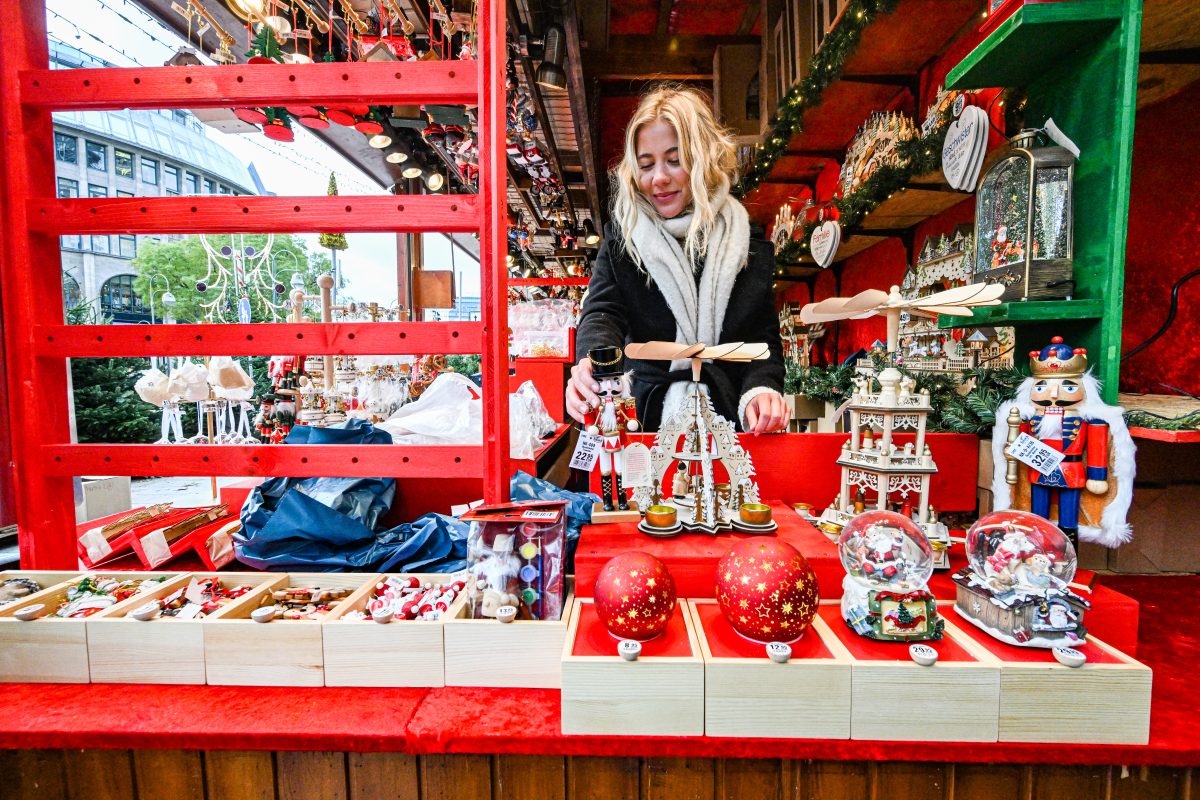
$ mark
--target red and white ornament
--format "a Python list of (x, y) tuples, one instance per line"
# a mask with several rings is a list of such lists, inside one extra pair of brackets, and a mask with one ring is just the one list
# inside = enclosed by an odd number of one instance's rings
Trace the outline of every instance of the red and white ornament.
[(716, 581), (716, 597), (723, 614), (738, 633), (752, 640), (763, 642), (790, 642), (799, 638), (810, 625), (818, 607), (818, 587), (814, 571), (802, 554), (789, 544), (772, 539), (750, 539), (736, 544), (718, 563)]
[(674, 580), (663, 563), (650, 554), (635, 551), (620, 554), (606, 563), (597, 576), (594, 592), (595, 608), (602, 622), (611, 634), (619, 638), (646, 641), (662, 633), (674, 612), (677, 598)]

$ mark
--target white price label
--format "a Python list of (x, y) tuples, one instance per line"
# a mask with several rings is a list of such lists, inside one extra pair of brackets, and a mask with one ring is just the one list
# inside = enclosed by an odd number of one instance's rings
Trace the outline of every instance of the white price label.
[(642, 650), (642, 643), (635, 640), (623, 639), (618, 644), (618, 653), (623, 659), (631, 661), (636, 660)]
[(601, 440), (600, 436), (591, 434), (586, 431), (581, 431), (570, 464), (570, 468), (590, 472), (593, 468), (598, 457)]
[(1063, 453), (1050, 447), (1027, 433), (1022, 432), (1017, 438), (1006, 450), (1007, 454), (1043, 474), (1051, 473), (1060, 465), (1065, 457)]
[(630, 488), (649, 486), (652, 482), (650, 450), (644, 444), (635, 442), (627, 446), (623, 453), (623, 471), (622, 475), (623, 485)]
[(938, 661), (938, 652), (931, 647), (921, 644), (911, 644), (909, 650), (910, 656), (914, 662), (922, 666), (932, 666)]
[(782, 642), (771, 642), (766, 645), (766, 650), (769, 658), (776, 663), (784, 663), (788, 661), (792, 654), (792, 649), (790, 645)]
[(527, 510), (522, 513), (521, 518), (525, 519), (543, 521), (554, 521), (558, 515), (558, 511), (547, 511)]

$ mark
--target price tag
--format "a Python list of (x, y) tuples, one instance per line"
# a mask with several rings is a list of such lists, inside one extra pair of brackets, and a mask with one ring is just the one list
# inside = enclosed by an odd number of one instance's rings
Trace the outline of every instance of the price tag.
[(965, 107), (966, 101), (966, 94), (959, 94), (952, 103), (952, 114), (954, 118), (958, 118), (962, 113)]
[(766, 645), (766, 650), (769, 658), (776, 663), (784, 663), (788, 661), (792, 654), (792, 648), (788, 644), (781, 642), (771, 642)]
[(933, 648), (922, 644), (912, 644), (909, 648), (910, 658), (916, 663), (922, 666), (932, 666), (937, 662), (938, 654)]
[(651, 465), (651, 457), (650, 450), (644, 444), (635, 442), (627, 446), (623, 453), (624, 467), (622, 477), (623, 485), (632, 488), (648, 486), (652, 484)]
[(1058, 662), (1068, 667), (1074, 668), (1078, 668), (1084, 665), (1087, 660), (1087, 656), (1082, 652), (1073, 648), (1065, 647), (1055, 647), (1052, 652), (1055, 658)]
[(641, 652), (642, 648), (642, 644), (636, 640), (624, 639), (618, 643), (618, 652), (623, 659), (629, 661), (633, 661), (637, 659)]
[(1021, 462), (1043, 474), (1047, 474), (1054, 471), (1062, 462), (1064, 458), (1064, 454), (1050, 447), (1027, 433), (1022, 432), (1017, 438), (1007, 449), (1006, 453)]
[(523, 519), (543, 521), (554, 521), (558, 515), (558, 511), (549, 511), (527, 510), (522, 513), (521, 518)]
[(590, 472), (593, 468), (598, 457), (601, 440), (600, 436), (591, 434), (583, 430), (579, 436), (570, 463), (570, 468)]

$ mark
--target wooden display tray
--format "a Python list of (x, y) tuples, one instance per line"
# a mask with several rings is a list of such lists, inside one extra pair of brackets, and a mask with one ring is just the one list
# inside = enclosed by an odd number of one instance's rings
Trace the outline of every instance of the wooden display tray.
[(494, 619), (472, 619), (469, 602), (460, 606), (455, 616), (448, 616), (444, 626), (445, 686), (466, 686), (557, 689), (561, 687), (561, 655), (575, 606), (574, 587), (568, 582), (561, 619), (557, 620), (516, 620), (510, 623), (502, 623)]
[[(45, 616), (29, 623), (14, 618), (14, 613), (21, 608), (38, 603), (45, 603), (50, 615), (65, 598), (69, 588), (89, 575), (115, 578), (120, 580), (169, 576), (163, 588), (178, 586), (184, 576), (170, 572), (74, 572), (69, 578), (0, 609), (0, 682), (89, 683), (90, 675), (86, 625), (89, 620), (122, 613), (144, 603), (147, 596), (139, 595), (117, 603), (88, 618), (72, 619)], [(7, 575), (54, 576), (62, 573), (28, 571), (7, 573)]]
[[(207, 683), (217, 685), (317, 686), (324, 685), (323, 620), (277, 620), (267, 623), (254, 622), (250, 615), (258, 607), (273, 604), (269, 592), (290, 587), (314, 587), (356, 590), (369, 582), (373, 585), (376, 575), (361, 573), (283, 573), (280, 581), (261, 586), (249, 595), (254, 599), (227, 606), (201, 622), (203, 632)], [(350, 599), (346, 598), (331, 608), (331, 614)]]
[(731, 627), (714, 600), (687, 600), (704, 662), (705, 730), (706, 735), (736, 737), (849, 739), (851, 732), (852, 659), (824, 620), (817, 616), (802, 638), (791, 644), (794, 653), (788, 662), (781, 664), (769, 660), (765, 646), (744, 638)]
[(1152, 669), (1093, 636), (1087, 636), (1087, 645), (1077, 648), (1088, 656), (1088, 662), (1080, 668), (1071, 668), (1058, 663), (1049, 649), (1017, 647), (992, 638), (989, 634), (950, 610), (948, 605), (942, 612), (956, 619), (962, 632), (963, 644), (981, 659), (1000, 666), (999, 741), (1107, 744), (1144, 744), (1148, 743), (1151, 707)]
[[(842, 621), (839, 602), (822, 603), (818, 615), (825, 621), (852, 662), (852, 699), (851, 738), (879, 740), (900, 739), (918, 741), (997, 742), (1000, 698), (1000, 663), (984, 658), (968, 647), (966, 637), (950, 620), (946, 620), (944, 639), (936, 642), (923, 642), (939, 652), (939, 661), (932, 667), (920, 666), (910, 659), (908, 643), (875, 641), (857, 634)], [(944, 621), (949, 607), (941, 608)]]
[[(86, 625), (90, 677), (92, 682), (108, 683), (206, 684), (204, 622), (242, 603), (256, 603), (261, 587), (276, 588), (285, 580), (277, 574), (266, 572), (208, 572), (186, 574), (162, 587), (140, 596), (141, 602), (122, 606), (122, 610), (87, 618)], [(182, 620), (160, 617), (150, 621), (139, 621), (127, 615), (149, 600), (164, 598), (187, 585), (194, 578), (218, 578), (225, 587), (248, 585), (253, 589), (202, 620)]]
[(666, 631), (643, 645), (642, 655), (635, 661), (624, 661), (617, 652), (618, 641), (602, 626), (591, 599), (578, 599), (572, 616), (562, 650), (562, 730), (564, 734), (598, 734), (642, 736), (699, 736), (705, 733), (705, 668), (688, 601), (679, 601)]
[[(376, 584), (390, 574), (382, 574), (363, 585), (326, 617), (322, 625), (323, 635), (325, 686), (344, 686), (401, 687), (405, 686), (440, 687), (445, 685), (445, 667), (443, 621), (395, 620), (387, 624), (342, 619), (348, 612), (364, 610)], [(390, 573), (398, 577), (415, 577), (423, 583), (449, 583), (450, 574)], [(448, 619), (459, 614), (468, 597), (469, 586), (450, 605), (443, 616)]]

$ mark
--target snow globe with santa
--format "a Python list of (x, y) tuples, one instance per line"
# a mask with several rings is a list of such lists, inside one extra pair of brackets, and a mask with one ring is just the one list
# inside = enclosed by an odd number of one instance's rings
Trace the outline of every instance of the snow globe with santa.
[(1086, 630), (1083, 625), (1084, 614), (1089, 607), (1088, 601), (1074, 592), (1070, 586), (1077, 568), (1076, 551), (1065, 533), (1046, 519), (1025, 511), (1007, 510), (992, 513), (979, 519), (966, 533), (966, 546), (969, 565), (952, 576), (957, 589), (955, 608), (958, 614), (999, 640), (1018, 646), (1047, 648), (1074, 647), (1086, 644)]
[(910, 642), (941, 639), (944, 624), (938, 615), (934, 597), (926, 588), (933, 571), (933, 551), (926, 534), (908, 517), (891, 511), (877, 510), (859, 514), (845, 526), (838, 540), (839, 555), (847, 574), (843, 581), (842, 616), (846, 624), (862, 636), (883, 641)]

